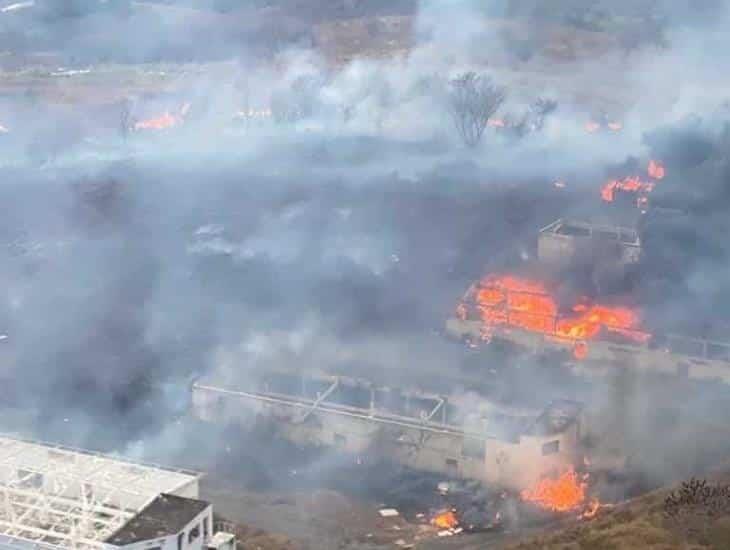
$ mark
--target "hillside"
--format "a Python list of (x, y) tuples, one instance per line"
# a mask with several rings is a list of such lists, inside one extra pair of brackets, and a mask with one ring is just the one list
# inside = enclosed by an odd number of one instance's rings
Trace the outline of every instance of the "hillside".
[(689, 480), (671, 490), (665, 489), (653, 492), (609, 510), (602, 510), (594, 519), (535, 536), (515, 544), (510, 544), (505, 548), (513, 550), (632, 550), (640, 548), (658, 550), (681, 549), (730, 549), (730, 477), (726, 475), (711, 481)]

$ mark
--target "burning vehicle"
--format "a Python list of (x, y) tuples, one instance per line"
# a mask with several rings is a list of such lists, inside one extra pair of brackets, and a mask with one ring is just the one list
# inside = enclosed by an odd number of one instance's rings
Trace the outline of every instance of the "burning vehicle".
[(220, 386), (213, 381), (197, 380), (191, 385), (193, 416), (208, 422), (239, 422), (252, 417), (274, 419), (277, 432), (284, 438), (301, 446), (330, 447), (359, 457), (366, 462), (371, 457), (385, 458), (416, 470), (438, 474), (450, 479), (475, 480), (487, 486), (515, 492), (530, 490), (557, 472), (569, 471), (585, 464), (581, 443), (582, 404), (571, 401), (552, 402), (544, 410), (518, 414), (506, 411), (482, 396), (477, 401), (454, 393), (438, 395), (412, 389), (381, 386), (367, 380), (318, 373), (277, 372), (256, 376), (242, 389)]
[[(718, 380), (730, 384), (730, 343), (651, 331), (644, 325), (640, 309), (626, 297), (612, 292), (613, 288), (622, 288), (638, 269), (642, 246), (639, 233), (634, 229), (604, 226), (561, 219), (542, 229), (538, 236), (537, 264), (521, 271), (489, 274), (470, 286), (446, 325), (446, 334), (474, 346), (500, 340), (538, 355), (551, 354), (582, 373), (607, 374), (616, 367), (627, 367), (650, 373), (673, 375), (700, 380)], [(586, 271), (592, 283), (591, 295), (565, 291), (560, 285), (568, 275)]]

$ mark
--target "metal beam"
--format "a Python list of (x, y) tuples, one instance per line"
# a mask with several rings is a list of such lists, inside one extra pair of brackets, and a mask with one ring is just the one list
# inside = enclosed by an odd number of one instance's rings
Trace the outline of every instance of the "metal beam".
[[(130, 517), (134, 515), (133, 511), (102, 505), (93, 505), (93, 509), (97, 513), (105, 514), (113, 516), (120, 514), (128, 515)], [(79, 501), (57, 495), (44, 495), (45, 499), (52, 503), (55, 502), (73, 507), (79, 505)], [(9, 493), (31, 498), (37, 497), (39, 493), (30, 491), (6, 487), (0, 484), (3, 489)]]
[[(66, 516), (79, 519), (86, 519), (89, 514), (78, 513), (72, 509), (66, 510), (48, 508), (45, 503), (36, 501), (31, 503), (19, 501), (10, 502), (12, 506), (35, 510), (43, 512), (49, 515), (57, 515)], [(114, 518), (104, 518), (100, 516), (94, 516), (92, 520), (96, 523), (108, 525), (117, 524), (114, 520)], [(15, 523), (21, 523), (25, 516), (21, 516), (20, 518), (11, 520)]]
[[(345, 407), (330, 404), (324, 409), (327, 413), (361, 419), (372, 422), (422, 430), (434, 433), (446, 434), (480, 440), (490, 440), (497, 439), (496, 436), (466, 432), (462, 429), (446, 425), (441, 425), (434, 423), (425, 424), (420, 420), (394, 415), (384, 416), (376, 413), (372, 415), (368, 409), (357, 409), (361, 412), (352, 412), (356, 409), (349, 410)], [(196, 384), (194, 387), (199, 390), (205, 391), (272, 404), (277, 404), (296, 408), (311, 409), (312, 403), (305, 403), (291, 399), (286, 399), (255, 393), (243, 392)]]
[(328, 397), (336, 390), (339, 385), (339, 378), (335, 378), (335, 379), (325, 392), (318, 396), (317, 398), (308, 410), (306, 410), (302, 416), (297, 420), (298, 424), (304, 422), (325, 400)]
[(430, 421), (433, 417), (439, 410), (443, 406), (445, 402), (443, 398), (439, 398), (438, 402), (436, 405), (428, 415), (424, 418), (424, 422), (426, 422)]
[(75, 537), (69, 534), (28, 526), (18, 526), (12, 523), (0, 519), (0, 526), (4, 526), (13, 529), (17, 528), (19, 533), (23, 533), (25, 532), (40, 535), (42, 538), (38, 540), (45, 541), (46, 536), (51, 538), (69, 541), (74, 541), (96, 548), (101, 548), (104, 546), (101, 542), (85, 538)]

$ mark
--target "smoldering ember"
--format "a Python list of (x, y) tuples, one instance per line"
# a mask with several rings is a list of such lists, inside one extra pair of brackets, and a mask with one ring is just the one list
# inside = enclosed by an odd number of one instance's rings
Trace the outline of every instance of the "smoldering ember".
[(0, 301), (0, 541), (5, 547), (263, 550), (730, 548), (730, 239), (730, 88), (726, 67), (730, 5), (727, 0), (552, 1), (522, 0), (0, 0), (0, 275), (4, 291)]

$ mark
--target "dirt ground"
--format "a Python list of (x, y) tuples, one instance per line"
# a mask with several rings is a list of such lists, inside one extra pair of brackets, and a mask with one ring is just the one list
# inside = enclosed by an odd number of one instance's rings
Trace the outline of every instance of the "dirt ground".
[[(488, 46), (474, 52), (475, 62), (491, 68), (509, 87), (512, 95), (535, 95), (535, 90), (548, 90), (559, 95), (561, 102), (599, 105), (610, 110), (618, 110), (629, 104), (637, 92), (628, 81), (627, 58), (620, 55), (616, 36), (610, 32), (589, 31), (553, 24), (536, 27), (534, 23), (484, 18), (484, 37), (492, 37)], [(53, 103), (82, 104), (115, 103), (126, 97), (157, 92), (182, 92), (193, 89), (202, 81), (217, 81), (236, 72), (238, 61), (128, 64), (108, 63), (74, 68), (69, 72), (58, 71), (63, 61), (51, 52), (14, 55), (7, 52), (0, 57), (0, 97), (32, 97)], [(357, 58), (374, 59), (402, 59), (412, 51), (417, 17), (407, 10), (393, 12), (373, 13), (369, 11), (354, 17), (317, 18), (305, 21), (303, 14), (288, 13), (287, 18), (298, 17), (299, 25), (311, 35), (310, 45), (334, 70)], [(175, 18), (195, 22), (195, 32), (204, 33), (206, 26), (220, 28), (222, 15), (189, 15), (187, 8)], [(584, 61), (609, 54), (601, 64), (604, 70), (597, 74), (586, 73)], [(275, 51), (257, 58), (256, 63), (275, 65)], [(275, 20), (278, 12), (263, 12), (261, 18)]]
[(360, 503), (333, 491), (317, 491), (307, 494), (262, 494), (236, 490), (207, 482), (203, 488), (203, 498), (210, 499), (223, 516), (239, 523), (236, 533), (240, 548), (262, 550), (374, 550), (398, 548), (412, 548), (420, 550), (440, 550), (444, 549), (479, 550), (486, 548), (500, 548), (504, 550), (625, 550), (645, 549), (664, 550), (676, 549), (719, 550), (730, 548), (730, 515), (726, 506), (722, 512), (709, 513), (696, 505), (678, 519), (667, 518), (665, 500), (671, 489), (663, 489), (611, 508), (601, 510), (595, 518), (588, 520), (567, 519), (541, 532), (537, 529), (514, 533), (459, 534), (447, 537), (438, 537), (436, 529), (426, 525), (413, 525), (400, 517), (381, 518), (375, 505)]
[[(238, 488), (209, 478), (201, 486), (201, 497), (212, 502), (218, 515), (240, 525), (239, 540), (243, 548), (260, 548), (270, 550), (367, 550), (398, 548), (439, 548), (425, 543), (438, 538), (438, 530), (426, 523), (418, 524), (410, 523), (400, 516), (392, 517), (381, 517), (378, 506), (373, 503), (361, 502), (337, 492), (325, 489), (310, 491), (278, 493), (256, 492)], [(464, 537), (457, 534), (454, 539)]]

